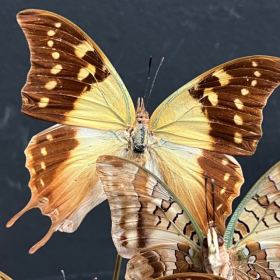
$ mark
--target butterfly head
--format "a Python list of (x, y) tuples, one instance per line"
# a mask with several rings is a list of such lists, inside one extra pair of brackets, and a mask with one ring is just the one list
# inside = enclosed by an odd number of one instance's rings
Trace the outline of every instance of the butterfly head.
[(218, 255), (221, 247), (224, 245), (224, 241), (222, 235), (218, 234), (217, 233), (213, 225), (208, 228), (207, 236), (203, 241), (203, 247), (208, 250), (209, 255), (213, 255), (214, 254)]
[(133, 151), (136, 153), (144, 153), (145, 149), (147, 148), (148, 142), (149, 133), (148, 128), (149, 117), (149, 113), (146, 111), (143, 98), (139, 98), (137, 103), (136, 114), (136, 118), (133, 129), (131, 134)]

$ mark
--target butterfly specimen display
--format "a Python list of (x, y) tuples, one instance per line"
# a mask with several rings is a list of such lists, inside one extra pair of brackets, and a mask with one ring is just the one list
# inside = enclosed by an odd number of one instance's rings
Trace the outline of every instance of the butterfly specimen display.
[(60, 16), (50, 12), (38, 10), (25, 10), (18, 14), (17, 19), (27, 39), (31, 53), (31, 68), (25, 85), (22, 90), (22, 112), (32, 117), (52, 122), (57, 124), (34, 136), (29, 143), (25, 152), (27, 160), (25, 165), (29, 170), (31, 178), (29, 183), (31, 198), (28, 204), (7, 223), (8, 228), (23, 214), (32, 208), (39, 207), (43, 215), (51, 217), (52, 224), (46, 236), (30, 249), (31, 254), (45, 244), (55, 231), (73, 232), (77, 229), (85, 216), (89, 211), (106, 199), (103, 189), (96, 172), (96, 161), (99, 156), (107, 154), (123, 157), (134, 161), (148, 169), (165, 182), (175, 194), (179, 197), (203, 232), (207, 231), (206, 214), (199, 208), (205, 208), (204, 173), (215, 180), (216, 196), (215, 220), (217, 233), (225, 232), (225, 220), (231, 212), (232, 201), (238, 194), (243, 181), (242, 169), (232, 155), (250, 155), (254, 153), (261, 135), (262, 110), (266, 103), (267, 99), (280, 82), (280, 58), (265, 56), (254, 56), (237, 59), (213, 68), (180, 88), (160, 104), (151, 116), (146, 110), (143, 98), (139, 98), (135, 109), (131, 98), (123, 82), (108, 59), (99, 48), (84, 32), (71, 22)]
[[(185, 272), (202, 272), (236, 280), (265, 279), (280, 279), (280, 161), (275, 165), (260, 178), (243, 199), (232, 216), (225, 231), (217, 233), (215, 222), (215, 215), (211, 215), (211, 211), (205, 210), (209, 215), (208, 220), (205, 219), (206, 227), (201, 228), (197, 222), (201, 217), (193, 216), (176, 197), (170, 189), (158, 178), (146, 169), (132, 162), (122, 158), (111, 156), (102, 156), (97, 161), (97, 169), (110, 205), (112, 222), (112, 236), (119, 255), (130, 259), (127, 265), (126, 279), (150, 279), (170, 275), (174, 275), (164, 279), (179, 279), (176, 273)], [(220, 190), (215, 188), (212, 179), (213, 198), (210, 204), (214, 204)], [(204, 279), (217, 279), (214, 277), (206, 274)], [(204, 217), (202, 208), (199, 203), (200, 216)], [(216, 204), (214, 211), (220, 207)], [(206, 183), (205, 189), (209, 188)], [(187, 279), (197, 279), (191, 277)]]

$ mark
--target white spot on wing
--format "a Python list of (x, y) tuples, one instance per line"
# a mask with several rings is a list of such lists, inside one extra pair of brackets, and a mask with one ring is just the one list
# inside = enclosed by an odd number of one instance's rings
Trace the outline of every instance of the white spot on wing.
[(257, 83), (256, 79), (255, 81), (254, 79), (251, 83), (252, 86), (255, 86)]
[(234, 134), (234, 142), (238, 144), (242, 143), (243, 139), (242, 140), (242, 135), (240, 133), (236, 132)]
[(56, 24), (55, 22), (55, 27), (60, 28), (61, 26), (61, 22), (57, 22)]
[(53, 47), (54, 43), (52, 40), (49, 40), (47, 43), (47, 44), (49, 47)]
[(47, 106), (49, 102), (49, 98), (45, 97), (42, 97), (38, 103), (38, 105), (40, 108), (44, 108), (47, 107)]
[(237, 98), (237, 99), (234, 100), (235, 106), (240, 110), (242, 110), (244, 106), (244, 105), (241, 100)]
[(244, 89), (241, 90), (242, 95), (246, 95), (249, 94), (249, 90), (248, 90), (244, 88)]
[(44, 147), (42, 148), (41, 149), (41, 154), (45, 156), (47, 155), (47, 152), (45, 147)]
[(50, 141), (53, 141), (53, 136), (51, 134), (47, 134), (46, 139)]
[(54, 80), (47, 82), (44, 86), (45, 89), (50, 90), (54, 89), (56, 87), (57, 83), (55, 80)]
[(256, 77), (260, 77), (261, 75), (261, 73), (259, 71), (255, 71), (254, 74)]
[(224, 158), (222, 161), (222, 165), (224, 165), (224, 166), (228, 164), (228, 159)]
[(57, 52), (52, 52), (52, 56), (54, 59), (58, 59), (60, 56), (61, 55)]
[(56, 65), (52, 67), (51, 72), (51, 74), (55, 75), (59, 73), (63, 68), (61, 64), (56, 64)]
[(257, 62), (253, 61), (252, 60), (252, 65), (253, 67), (257, 67), (258, 66)]
[(238, 125), (242, 125), (243, 124), (243, 120), (242, 117), (236, 114), (234, 117), (234, 122)]
[(41, 167), (44, 171), (46, 168), (46, 166), (44, 162), (41, 162)]
[(230, 179), (230, 174), (228, 173), (227, 172), (224, 176), (223, 180), (226, 181), (228, 181), (229, 177)]
[(55, 31), (53, 30), (49, 30), (47, 33), (48, 36), (54, 36), (55, 35)]

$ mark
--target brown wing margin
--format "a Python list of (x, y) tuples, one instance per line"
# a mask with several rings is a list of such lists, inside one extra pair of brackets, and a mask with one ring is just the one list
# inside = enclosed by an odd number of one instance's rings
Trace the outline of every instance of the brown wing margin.
[(26, 84), (22, 90), (22, 97), (23, 101), (22, 112), (33, 117), (57, 123), (81, 126), (99, 129), (119, 129), (131, 125), (134, 120), (134, 107), (131, 99), (123, 83), (110, 62), (94, 42), (80, 29), (76, 25), (64, 18), (51, 12), (36, 10), (25, 10), (18, 14), (17, 19), (27, 39), (31, 53), (31, 65)]

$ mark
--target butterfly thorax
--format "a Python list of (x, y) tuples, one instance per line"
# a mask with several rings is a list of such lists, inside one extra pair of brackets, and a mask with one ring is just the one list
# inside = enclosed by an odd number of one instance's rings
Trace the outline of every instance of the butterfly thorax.
[(146, 110), (144, 104), (143, 98), (139, 98), (137, 103), (136, 114), (135, 123), (134, 121), (133, 127), (129, 128), (130, 137), (129, 138), (128, 145), (129, 151), (127, 157), (128, 158), (133, 160), (142, 165), (143, 165), (147, 162), (148, 156), (148, 150), (147, 150), (149, 142), (149, 137), (150, 135), (148, 127), (149, 119), (149, 114)]
[(232, 279), (232, 266), (230, 260), (230, 255), (229, 251), (225, 248), (223, 237), (217, 234), (214, 227), (208, 228), (207, 239), (206, 237), (203, 243), (204, 251), (204, 265), (207, 272), (208, 273), (223, 277), (227, 279)]

